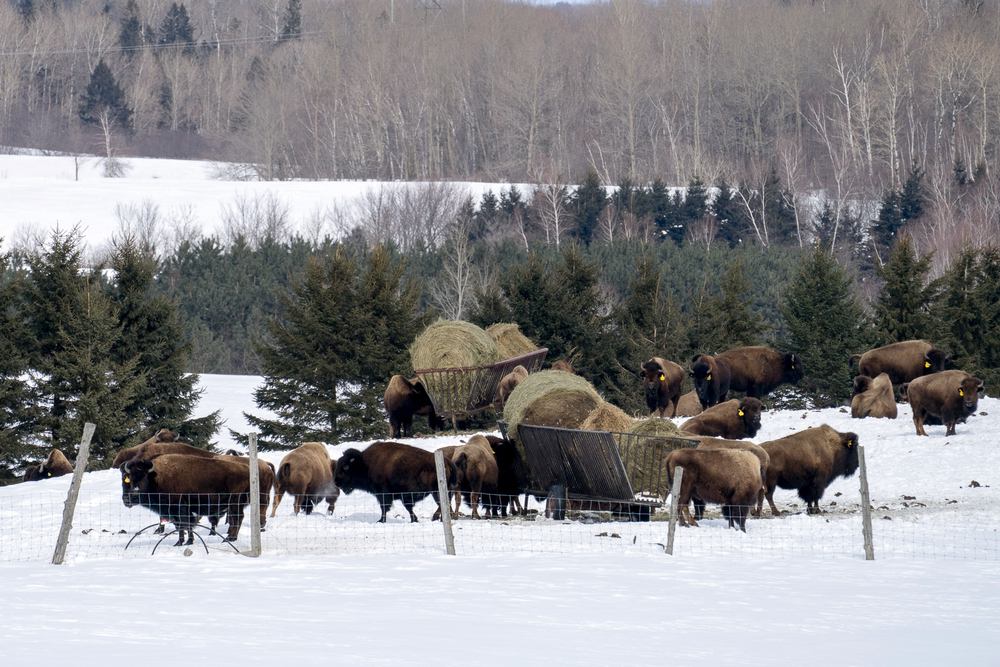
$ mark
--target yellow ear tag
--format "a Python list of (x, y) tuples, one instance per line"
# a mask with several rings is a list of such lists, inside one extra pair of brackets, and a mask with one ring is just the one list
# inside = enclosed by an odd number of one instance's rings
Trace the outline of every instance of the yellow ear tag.
[(925, 368), (931, 368), (931, 364), (930, 362), (925, 360), (924, 365)]
[(664, 382), (665, 380), (665, 374), (661, 373), (659, 376), (659, 380), (660, 382)]
[(961, 388), (959, 388), (958, 392), (961, 397), (964, 397), (964, 390)]
[(738, 415), (739, 417), (743, 417), (744, 415), (744, 411), (741, 409), (738, 410)]
[(51, 477), (52, 475), (51, 471), (50, 473), (49, 471), (47, 474), (48, 477)]
[(127, 484), (129, 484), (131, 483), (131, 479), (127, 476), (123, 478), (123, 482)]
[(712, 377), (710, 373), (706, 375), (706, 380), (708, 380), (710, 381)]

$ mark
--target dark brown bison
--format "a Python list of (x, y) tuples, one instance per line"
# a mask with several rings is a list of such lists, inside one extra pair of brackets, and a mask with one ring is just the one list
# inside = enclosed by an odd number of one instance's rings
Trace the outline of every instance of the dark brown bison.
[(675, 417), (690, 417), (700, 414), (703, 410), (701, 403), (696, 391), (692, 390), (682, 395), (681, 396), (677, 405)]
[(294, 499), (294, 513), (297, 515), (301, 509), (308, 515), (312, 513), (314, 506), (325, 499), (328, 503), (327, 514), (333, 514), (339, 491), (333, 482), (333, 472), (335, 464), (331, 459), (324, 444), (317, 442), (306, 442), (284, 456), (279, 464), (275, 477), (275, 496), (271, 514), (273, 518), (285, 493), (291, 494)]
[[(228, 531), (226, 541), (237, 539), (244, 515), (244, 508), (250, 503), (249, 467), (235, 457), (222, 457), (208, 459), (177, 454), (166, 454), (151, 460), (131, 459), (122, 466), (122, 500), (125, 507), (144, 506), (176, 525), (180, 535), (175, 547), (185, 543), (184, 537), (187, 532), (187, 544), (193, 543), (193, 528), (203, 516), (227, 516)], [(262, 525), (267, 514), (262, 513)]]
[(771, 458), (766, 476), (766, 497), (773, 514), (780, 514), (773, 501), (774, 488), (797, 489), (799, 497), (807, 503), (807, 513), (820, 514), (819, 502), (828, 486), (837, 476), (850, 477), (858, 468), (858, 439), (855, 433), (841, 433), (825, 424), (760, 444)]
[[(438, 496), (437, 480), (433, 453), (400, 443), (379, 441), (371, 444), (363, 452), (353, 448), (347, 449), (337, 462), (333, 482), (344, 492), (349, 494), (358, 489), (375, 495), (381, 507), (380, 523), (385, 523), (388, 510), (396, 499), (400, 500), (409, 514), (411, 522), (418, 522), (413, 510), (414, 504), (429, 495)], [(448, 489), (453, 491), (457, 486), (455, 467), (447, 458), (445, 462)], [(437, 498), (439, 506), (431, 520), (437, 520), (440, 516), (441, 498)]]
[(390, 424), (390, 437), (408, 437), (412, 435), (412, 424), (414, 415), (427, 415), (429, 428), (435, 430), (442, 428), (444, 424), (437, 414), (422, 382), (417, 378), (410, 380), (399, 374), (392, 376), (384, 393), (384, 404)]
[(804, 376), (804, 369), (798, 356), (792, 353), (785, 353), (766, 346), (749, 346), (730, 349), (716, 356), (716, 360), (723, 361), (729, 368), (730, 373), (729, 390), (745, 392), (747, 396), (762, 398), (783, 383), (796, 384)]
[(677, 465), (684, 469), (678, 498), (679, 514), (682, 525), (698, 526), (696, 520), (690, 515), (689, 502), (696, 497), (702, 501), (721, 504), (723, 516), (728, 520), (728, 526), (746, 532), (746, 518), (755, 504), (762, 485), (760, 461), (751, 452), (729, 449), (713, 449), (705, 450), (697, 449), (679, 449), (668, 454), (666, 461), (668, 478), (672, 480)]
[[(499, 470), (496, 459), (489, 441), (482, 435), (474, 435), (467, 443), (456, 448), (451, 460), (455, 467), (460, 489), (465, 495), (468, 503), (472, 510), (472, 518), (480, 518), (478, 510), (481, 497), (484, 492), (491, 498), (497, 491)], [(487, 514), (494, 514), (492, 503), (487, 508)]]
[(59, 449), (54, 448), (50, 452), (45, 461), (27, 467), (22, 479), (24, 481), (39, 481), (45, 479), (71, 474), (74, 469), (73, 465)]
[(496, 497), (491, 497), (489, 493), (485, 502), (488, 516), (495, 515), (495, 511), (498, 506), (502, 516), (506, 518), (508, 511), (508, 504), (512, 514), (522, 514), (526, 512), (517, 496), (528, 489), (528, 470), (517, 448), (514, 443), (503, 438), (491, 435), (485, 436), (491, 447), (498, 469), (498, 478), (496, 492)]
[(529, 376), (529, 371), (522, 365), (517, 365), (514, 369), (503, 377), (500, 382), (497, 395), (499, 407), (502, 408), (510, 395), (519, 383)]
[(666, 411), (670, 411), (669, 417), (675, 417), (685, 375), (683, 368), (677, 364), (659, 357), (653, 357), (642, 364), (640, 371), (643, 385), (645, 399), (648, 410), (660, 417), (668, 416)]
[(892, 383), (887, 373), (881, 373), (876, 378), (860, 375), (855, 377), (853, 394), (851, 402), (851, 412), (852, 418), (861, 418), (870, 417), (895, 419), (897, 415), (897, 407), (894, 396)]
[(42, 479), (39, 472), (40, 464), (33, 464), (26, 467), (22, 477), (22, 482), (38, 481)]
[(714, 405), (698, 415), (684, 422), (680, 427), (682, 431), (695, 435), (711, 436), (736, 440), (755, 437), (761, 426), (761, 414), (764, 406), (761, 401), (752, 397), (745, 397), (741, 399), (733, 399)]
[(887, 373), (894, 385), (911, 381), (918, 377), (942, 371), (950, 361), (949, 355), (926, 340), (909, 340), (891, 344), (870, 350), (862, 354), (851, 357), (852, 362), (857, 361), (859, 374), (874, 378), (882, 373)]
[(706, 409), (711, 406), (726, 400), (730, 387), (731, 372), (728, 365), (716, 357), (702, 354), (694, 357), (692, 361), (692, 370), (688, 373), (691, 377), (702, 408)]
[[(706, 450), (715, 449), (729, 449), (747, 451), (757, 457), (761, 468), (762, 485), (757, 497), (756, 508), (751, 512), (755, 516), (761, 516), (764, 497), (764, 491), (763, 482), (766, 478), (766, 474), (769, 463), (769, 456), (763, 448), (749, 441), (735, 440), (701, 436), (694, 436), (699, 443), (698, 449)], [(697, 496), (694, 500), (696, 520), (700, 520), (704, 510), (704, 503)]]
[(936, 418), (947, 427), (946, 435), (954, 435), (956, 423), (965, 419), (975, 413), (978, 403), (978, 398), (984, 387), (983, 381), (961, 370), (948, 370), (917, 378), (909, 382), (907, 389), (907, 399), (911, 406), (917, 435), (927, 435), (924, 426), (932, 418)]
[[(213, 457), (216, 453), (208, 450), (200, 449), (178, 439), (178, 434), (170, 429), (160, 428), (155, 434), (145, 441), (137, 445), (119, 450), (112, 464), (112, 468), (120, 468), (123, 463), (135, 457), (141, 452), (143, 457), (149, 459), (167, 453), (184, 453), (196, 456)], [(177, 447), (158, 447), (167, 443), (181, 445)]]

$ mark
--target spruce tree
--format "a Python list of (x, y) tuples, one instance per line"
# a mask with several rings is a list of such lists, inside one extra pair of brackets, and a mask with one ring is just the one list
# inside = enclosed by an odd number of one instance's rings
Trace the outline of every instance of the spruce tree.
[(719, 191), (711, 206), (711, 214), (716, 218), (718, 226), (717, 237), (732, 247), (740, 244), (745, 233), (745, 217), (734, 189), (723, 177), (716, 185)]
[(851, 279), (830, 253), (817, 246), (812, 253), (801, 260), (797, 273), (785, 294), (782, 310), (787, 329), (787, 339), (783, 344), (784, 348), (799, 355), (807, 373), (799, 385), (812, 399), (814, 404), (821, 407), (837, 405), (849, 398), (852, 391), (852, 374), (848, 362), (850, 355), (864, 349), (868, 343), (862, 308), (854, 293)]
[(158, 43), (162, 45), (175, 44), (187, 45), (185, 50), (189, 50), (194, 44), (193, 29), (187, 10), (183, 3), (179, 4), (174, 1), (168, 10), (160, 26)]
[(982, 276), (979, 265), (979, 252), (966, 247), (947, 269), (941, 280), (941, 289), (932, 312), (937, 315), (935, 342), (950, 353), (953, 360), (964, 366), (970, 363), (977, 364), (982, 338), (982, 318), (985, 313), (981, 309), (977, 298)]
[(892, 188), (884, 192), (877, 219), (873, 222), (871, 232), (873, 239), (878, 247), (884, 249), (889, 248), (903, 224), (899, 201), (899, 193)]
[(689, 330), (690, 348), (699, 352), (713, 353), (734, 347), (761, 344), (766, 327), (764, 319), (751, 308), (750, 297), (753, 293), (744, 271), (742, 260), (731, 264), (722, 277), (719, 294), (705, 297), (699, 300), (694, 310), (692, 324)]
[(143, 42), (142, 35), (142, 26), (138, 6), (135, 0), (128, 0), (125, 7), (125, 11), (124, 15), (120, 21), (118, 43), (126, 55), (130, 56), (141, 47)]
[(931, 315), (931, 304), (935, 300), (938, 287), (937, 282), (927, 282), (932, 260), (929, 255), (917, 259), (910, 237), (904, 234), (898, 240), (886, 264), (878, 269), (878, 274), (885, 281), (875, 305), (874, 320), (880, 343), (885, 344), (906, 340), (932, 337), (933, 325)]
[(301, 0), (289, 0), (282, 19), (282, 25), (280, 35), (280, 40), (298, 39), (301, 35), (302, 29)]
[(79, 117), (85, 124), (99, 125), (103, 114), (107, 113), (115, 126), (131, 130), (132, 112), (128, 105), (123, 91), (116, 81), (109, 67), (101, 59), (92, 73), (88, 84), (82, 96), (79, 108)]
[(798, 245), (798, 240), (795, 216), (795, 212), (790, 203), (792, 199), (792, 194), (784, 188), (774, 166), (772, 166), (765, 181), (763, 196), (763, 215), (767, 225), (769, 242), (784, 245)]
[[(997, 386), (1000, 381), (1000, 251), (995, 248), (986, 248), (981, 250), (977, 267), (977, 280), (973, 296), (973, 301), (978, 321), (976, 340), (976, 354), (968, 370), (976, 371), (988, 386)], [(963, 363), (961, 367), (965, 368), (967, 364)]]
[(589, 170), (583, 181), (574, 191), (571, 198), (571, 209), (573, 213), (575, 224), (573, 231), (575, 238), (585, 245), (589, 245), (593, 239), (600, 216), (607, 203), (606, 193), (596, 172)]
[(692, 224), (702, 219), (708, 213), (708, 198), (707, 189), (704, 183), (699, 176), (695, 175), (688, 184), (685, 195), (681, 214), (685, 221), (685, 225), (689, 227)]

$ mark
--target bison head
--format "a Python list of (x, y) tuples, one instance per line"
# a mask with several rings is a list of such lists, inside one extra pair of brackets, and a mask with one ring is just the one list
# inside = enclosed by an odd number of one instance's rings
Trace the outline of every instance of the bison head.
[(923, 375), (939, 372), (945, 370), (950, 360), (949, 355), (940, 349), (932, 348), (924, 355), (923, 368)]
[(141, 504), (142, 495), (148, 491), (150, 484), (156, 476), (152, 461), (143, 460), (129, 462), (123, 465), (121, 470), (122, 484), (122, 500), (126, 508)]
[(840, 440), (840, 444), (845, 455), (844, 461), (842, 469), (834, 471), (840, 473), (844, 478), (851, 477), (859, 466), (858, 444), (859, 444), (857, 433), (849, 432), (845, 433), (838, 433)]
[(666, 384), (667, 380), (666, 375), (660, 364), (651, 359), (642, 364), (640, 373), (643, 383), (645, 400), (649, 411), (655, 411), (659, 406), (659, 397), (662, 386)]
[(354, 448), (348, 448), (337, 462), (334, 471), (334, 484), (348, 495), (356, 488), (365, 486), (368, 474), (367, 467), (360, 451)]
[(44, 476), (41, 472), (42, 464), (36, 464), (26, 467), (22, 480), (23, 481), (38, 481), (44, 478)]
[(763, 408), (763, 404), (759, 399), (752, 397), (746, 397), (740, 400), (737, 415), (742, 421), (748, 437), (753, 438), (761, 428), (761, 415)]
[(854, 378), (852, 396), (854, 396), (865, 392), (870, 388), (873, 381), (871, 377), (864, 375), (859, 375)]
[(975, 376), (968, 376), (962, 380), (958, 390), (959, 395), (963, 402), (964, 411), (967, 416), (975, 413), (978, 403), (978, 399), (984, 388), (984, 382)]
[(783, 380), (788, 383), (794, 384), (800, 381), (804, 375), (804, 368), (800, 358), (795, 353), (787, 353), (783, 355)]
[(692, 368), (689, 374), (692, 379), (697, 395), (703, 404), (707, 404), (709, 400), (709, 388), (713, 379), (712, 366), (706, 359), (706, 355), (700, 355), (694, 358)]

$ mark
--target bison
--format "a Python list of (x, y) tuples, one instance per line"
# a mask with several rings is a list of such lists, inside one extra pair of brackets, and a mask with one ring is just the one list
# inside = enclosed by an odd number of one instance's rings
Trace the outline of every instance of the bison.
[(45, 479), (71, 474), (74, 470), (73, 464), (67, 458), (59, 449), (54, 448), (50, 452), (45, 461), (27, 467), (22, 479), (24, 481), (39, 481)]
[(235, 457), (223, 457), (207, 459), (179, 454), (166, 454), (151, 460), (130, 460), (124, 464), (121, 471), (123, 504), (127, 507), (144, 506), (176, 525), (180, 534), (176, 547), (185, 543), (184, 537), (187, 532), (187, 544), (193, 543), (193, 529), (202, 516), (227, 516), (228, 532), (225, 541), (233, 541), (237, 539), (244, 515), (244, 507), (250, 503), (249, 467)]
[(551, 370), (557, 370), (565, 372), (572, 374), (575, 374), (575, 369), (571, 362), (567, 359), (561, 359), (554, 361), (551, 365)]
[(700, 400), (696, 391), (692, 390), (682, 395), (681, 396), (675, 410), (675, 416), (682, 417), (691, 417), (700, 414), (703, 410)]
[[(193, 455), (215, 456), (214, 452), (195, 448), (188, 443), (178, 440), (178, 435), (175, 431), (165, 428), (161, 428), (155, 434), (145, 441), (137, 445), (120, 450), (113, 461), (112, 467), (117, 469), (129, 460), (135, 458), (138, 453), (143, 452), (144, 458), (154, 458), (146, 452), (159, 452), (155, 455), (167, 453), (187, 453)], [(161, 448), (153, 446), (174, 442), (184, 446), (173, 448), (169, 447)]]
[(508, 398), (518, 384), (528, 377), (529, 373), (524, 366), (519, 364), (502, 378), (499, 385), (497, 397), (499, 407), (502, 408), (505, 404)]
[(947, 370), (917, 378), (909, 382), (906, 393), (908, 402), (910, 403), (917, 435), (928, 435), (923, 427), (935, 417), (947, 427), (946, 435), (954, 435), (956, 423), (974, 414), (977, 408), (979, 394), (984, 390), (984, 382), (978, 378), (961, 370)]
[(762, 484), (760, 460), (750, 452), (730, 449), (678, 449), (667, 455), (666, 462), (668, 475), (671, 480), (678, 465), (684, 469), (678, 498), (679, 514), (682, 525), (697, 526), (697, 522), (691, 515), (688, 505), (693, 498), (722, 505), (722, 512), (730, 527), (746, 531), (746, 519), (751, 509), (756, 503)]
[(855, 376), (853, 393), (851, 404), (851, 418), (861, 418), (870, 417), (895, 419), (897, 415), (897, 407), (894, 396), (892, 383), (887, 373), (882, 373), (874, 378), (862, 375)]
[(675, 417), (684, 377), (684, 370), (677, 364), (659, 357), (653, 357), (642, 364), (639, 374), (642, 379), (646, 404), (649, 411), (660, 417), (664, 417), (670, 407), (670, 417)]
[(749, 346), (730, 349), (716, 356), (717, 360), (725, 363), (730, 370), (729, 390), (744, 392), (748, 396), (760, 398), (765, 396), (783, 383), (795, 384), (801, 380), (804, 375), (804, 369), (801, 360), (793, 353), (785, 353), (766, 346)]
[(689, 374), (693, 381), (702, 409), (706, 409), (711, 406), (726, 400), (730, 387), (731, 372), (727, 363), (716, 357), (702, 354), (694, 357), (692, 361), (692, 368)]
[(944, 370), (950, 361), (950, 356), (926, 340), (909, 340), (886, 345), (851, 357), (851, 363), (857, 361), (859, 374), (874, 378), (883, 372), (889, 376), (893, 385), (909, 382), (919, 377)]
[(384, 394), (384, 404), (390, 424), (390, 437), (408, 437), (412, 435), (412, 424), (414, 415), (427, 415), (429, 428), (434, 431), (443, 428), (443, 422), (437, 414), (422, 382), (417, 378), (409, 379), (397, 374), (390, 379)]
[(494, 497), (497, 490), (499, 470), (490, 442), (484, 435), (474, 435), (467, 443), (456, 448), (451, 459), (459, 479), (459, 488), (466, 496), (469, 505), (472, 509), (472, 518), (480, 518), (478, 510), (481, 495), (484, 491), (490, 495), (482, 498), (488, 515), (496, 515), (499, 505)]
[(495, 515), (495, 509), (499, 506), (502, 517), (507, 517), (509, 504), (513, 514), (521, 514), (526, 513), (518, 497), (519, 493), (526, 491), (528, 487), (528, 473), (527, 468), (517, 448), (514, 443), (503, 438), (491, 435), (484, 436), (491, 446), (498, 469), (498, 476), (496, 497), (492, 497), (489, 493), (485, 502), (488, 516)]
[(274, 486), (275, 496), (271, 512), (273, 518), (285, 493), (291, 494), (294, 499), (294, 513), (304, 510), (306, 515), (311, 514), (315, 505), (325, 499), (328, 503), (327, 514), (333, 514), (339, 491), (333, 482), (334, 463), (331, 459), (324, 444), (317, 442), (306, 442), (284, 456), (277, 469)]
[[(358, 489), (374, 494), (381, 507), (381, 517), (378, 523), (385, 523), (388, 510), (396, 499), (401, 501), (409, 514), (411, 522), (418, 522), (413, 510), (413, 504), (431, 494), (438, 496), (437, 479), (433, 453), (400, 443), (380, 441), (371, 444), (363, 452), (353, 448), (347, 449), (335, 465), (334, 482), (347, 495)], [(454, 464), (445, 459), (447, 487), (452, 490), (458, 486)], [(438, 497), (439, 508), (435, 511), (432, 521), (439, 518), (442, 499)]]
[(807, 513), (820, 514), (819, 502), (828, 486), (837, 476), (850, 477), (858, 468), (858, 437), (854, 432), (841, 433), (824, 424), (818, 427), (810, 428), (779, 439), (761, 443), (761, 447), (768, 453), (770, 460), (766, 475), (765, 494), (773, 515), (780, 514), (773, 501), (773, 494), (776, 487), (798, 490), (798, 494), (807, 504)]
[[(760, 464), (762, 484), (757, 497), (756, 508), (751, 512), (755, 516), (761, 516), (764, 497), (764, 489), (763, 482), (766, 478), (766, 474), (769, 463), (769, 456), (763, 448), (751, 442), (711, 437), (696, 436), (695, 438), (699, 443), (697, 448), (703, 450), (724, 449), (748, 451), (758, 458)], [(704, 510), (704, 503), (697, 496), (694, 500), (695, 510), (695, 519), (700, 520)]]
[(760, 400), (752, 397), (746, 397), (742, 399), (733, 399), (714, 405), (698, 415), (684, 422), (680, 427), (682, 431), (694, 435), (711, 436), (736, 440), (755, 437), (761, 426), (761, 413), (764, 407)]

